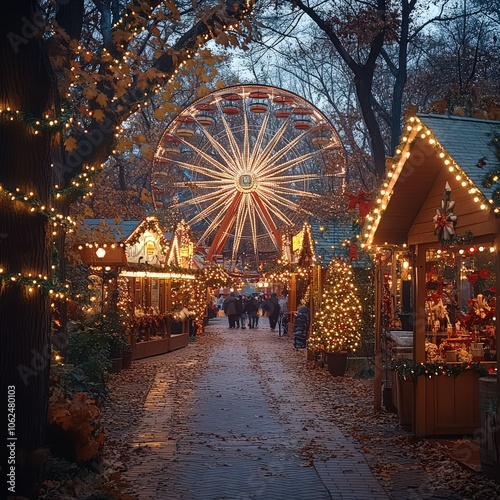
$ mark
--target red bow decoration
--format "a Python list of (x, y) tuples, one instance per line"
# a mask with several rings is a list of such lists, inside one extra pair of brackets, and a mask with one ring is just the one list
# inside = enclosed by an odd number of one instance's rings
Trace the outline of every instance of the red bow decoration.
[(467, 279), (468, 279), (469, 283), (472, 284), (476, 283), (479, 277), (480, 276), (476, 273), (474, 274), (469, 275)]
[(479, 272), (479, 278), (483, 279), (487, 279), (489, 276), (490, 275), (490, 271), (487, 269), (481, 269)]
[(449, 244), (455, 236), (455, 227), (457, 220), (457, 216), (452, 213), (456, 201), (451, 201), (451, 189), (447, 181), (446, 183), (443, 200), (441, 202), (441, 207), (436, 210), (436, 214), (433, 218), (435, 233), (438, 237), (439, 241), (444, 244)]
[(359, 215), (361, 219), (364, 219), (370, 212), (373, 207), (373, 200), (370, 199), (371, 193), (367, 192), (361, 189), (356, 195), (345, 193), (349, 200), (348, 210), (354, 210), (358, 205), (359, 209)]

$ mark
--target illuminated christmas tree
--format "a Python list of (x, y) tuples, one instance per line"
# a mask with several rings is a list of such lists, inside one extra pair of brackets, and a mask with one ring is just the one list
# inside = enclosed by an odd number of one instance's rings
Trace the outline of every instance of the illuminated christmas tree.
[(309, 348), (316, 350), (323, 350), (330, 352), (348, 351), (350, 353), (354, 352), (360, 345), (362, 320), (362, 308), (354, 282), (354, 276), (350, 263), (335, 258), (330, 264), (327, 270), (322, 294), (321, 303), (314, 316), (313, 325), (313, 333), (309, 342)]

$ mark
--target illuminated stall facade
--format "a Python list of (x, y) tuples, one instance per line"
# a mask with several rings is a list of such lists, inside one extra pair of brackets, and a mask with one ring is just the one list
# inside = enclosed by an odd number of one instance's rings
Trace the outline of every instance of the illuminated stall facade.
[[(193, 249), (189, 227), (182, 221), (173, 233), (169, 234), (164, 233), (156, 217), (150, 216), (141, 221), (126, 221), (116, 224), (110, 220), (110, 232), (115, 235), (117, 241), (112, 244), (114, 248), (120, 249), (120, 258), (113, 261), (106, 260), (107, 250), (102, 262), (94, 255), (96, 247), (111, 248), (111, 244), (88, 244), (81, 249), (83, 261), (93, 266), (97, 263), (110, 269), (115, 268), (117, 277), (115, 281), (108, 281), (103, 288), (103, 302), (108, 297), (113, 289), (118, 291), (118, 305), (124, 309), (129, 320), (129, 340), (132, 347), (134, 359), (165, 353), (188, 345), (189, 337), (192, 331), (194, 284), (197, 270), (191, 268)], [(93, 226), (102, 222), (88, 219), (87, 224)]]
[[(496, 372), (498, 317), (497, 295), (500, 236), (499, 209), (493, 198), (493, 186), (485, 187), (486, 171), (482, 160), (487, 156), (496, 169), (491, 140), (500, 123), (492, 121), (436, 115), (408, 116), (403, 136), (376, 201), (376, 205), (366, 221), (363, 247), (372, 252), (377, 263), (377, 355), (379, 359), (376, 386), (381, 380), (380, 367), (390, 368), (394, 382), (392, 397), (401, 422), (419, 436), (473, 434), (481, 426), (480, 398), (480, 378)], [(389, 348), (391, 356), (383, 358)]]

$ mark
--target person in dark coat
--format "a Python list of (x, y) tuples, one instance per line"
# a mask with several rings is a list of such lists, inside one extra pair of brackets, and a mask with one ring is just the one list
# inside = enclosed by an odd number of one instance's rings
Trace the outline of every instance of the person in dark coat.
[(288, 296), (286, 291), (284, 291), (281, 296), (279, 300), (280, 309), (280, 313), (278, 323), (278, 328), (280, 335), (288, 335)]
[(256, 323), (255, 327), (258, 327), (259, 319), (259, 317), (261, 317), (265, 315), (266, 314), (263, 306), (265, 302), (263, 293), (262, 295), (259, 296), (257, 300), (258, 304), (258, 310), (257, 314)]
[(241, 301), (242, 305), (241, 324), (241, 329), (245, 329), (247, 324), (248, 316), (247, 304), (249, 299), (244, 295), (243, 294)]
[(246, 305), (246, 309), (248, 314), (249, 320), (249, 327), (250, 329), (257, 328), (258, 315), (257, 317), (257, 315), (259, 307), (259, 303), (255, 297), (251, 295), (248, 299)]
[(275, 332), (276, 325), (279, 317), (280, 311), (280, 307), (278, 298), (276, 293), (273, 292), (270, 297), (266, 302), (266, 307), (264, 308), (268, 311), (269, 325), (271, 330)]
[(243, 327), (242, 321), (243, 307), (243, 300), (242, 295), (238, 295), (236, 296), (237, 302), (236, 301), (237, 307), (237, 316), (235, 322), (235, 324), (236, 328), (240, 328), (240, 323)]
[(237, 316), (238, 318), (237, 299), (235, 293), (231, 292), (229, 296), (225, 299), (223, 305), (223, 309), (225, 314), (228, 318), (229, 324), (229, 328), (235, 328), (236, 322)]
[(306, 348), (307, 337), (309, 328), (310, 316), (310, 312), (308, 307), (304, 305), (300, 305), (298, 309), (295, 317), (294, 326), (294, 348), (297, 350)]

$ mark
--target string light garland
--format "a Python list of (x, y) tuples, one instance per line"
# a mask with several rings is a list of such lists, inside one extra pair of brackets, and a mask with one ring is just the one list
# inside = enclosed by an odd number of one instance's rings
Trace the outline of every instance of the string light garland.
[(35, 198), (33, 192), (27, 193), (29, 194), (22, 193), (20, 189), (11, 190), (0, 184), (0, 195), (2, 195), (14, 202), (20, 202), (28, 206), (31, 213), (36, 213), (44, 216), (52, 221), (54, 227), (60, 225), (72, 230), (76, 226), (76, 222), (69, 216), (65, 216), (57, 213), (55, 208), (51, 207), (48, 207)]
[(29, 293), (33, 293), (35, 290), (39, 290), (43, 293), (49, 295), (53, 298), (61, 299), (65, 299), (69, 291), (69, 285), (62, 285), (48, 278), (48, 276), (40, 274), (38, 275), (31, 275), (33, 274), (23, 275), (20, 273), (10, 273), (4, 272), (4, 269), (0, 267), (0, 283), (7, 284), (14, 284), (25, 287)]
[[(500, 177), (500, 168), (496, 168), (491, 170), (490, 170), (484, 178), (482, 182), (483, 187), (490, 188), (499, 183)], [(494, 147), (494, 154), (500, 162), (500, 131), (494, 131), (492, 134), (492, 139), (489, 144)], [(492, 199), (496, 208), (500, 207), (500, 186), (494, 189), (492, 195)]]
[(56, 190), (55, 192), (56, 200), (62, 196), (83, 195), (84, 198), (87, 195), (91, 195), (92, 191), (95, 186), (95, 180), (101, 175), (104, 170), (104, 164), (102, 164), (98, 167), (92, 166), (85, 166), (84, 171), (78, 174), (70, 181), (70, 185), (65, 188), (59, 188), (59, 186), (55, 186)]
[(421, 375), (430, 378), (437, 376), (456, 376), (463, 372), (472, 371), (476, 372), (481, 376), (485, 376), (489, 373), (488, 369), (479, 362), (463, 363), (459, 364), (447, 363), (418, 363), (410, 359), (393, 359), (390, 360), (389, 368), (397, 373), (398, 377), (402, 380), (413, 380)]
[(479, 204), (480, 210), (492, 210), (496, 214), (500, 213), (500, 207), (496, 206), (494, 199), (488, 199), (481, 192), (476, 185), (440, 144), (431, 130), (423, 124), (418, 117), (412, 116), (408, 120), (399, 145), (396, 150), (391, 166), (375, 200), (375, 206), (366, 219), (364, 233), (360, 235), (361, 247), (370, 249), (373, 238), (383, 213), (386, 209), (396, 183), (405, 163), (411, 156), (410, 145), (418, 135), (432, 146), (437, 155), (450, 172), (454, 172), (456, 180), (460, 182), (461, 186), (467, 189), (474, 202)]
[(22, 111), (13, 109), (9, 105), (4, 109), (0, 109), (0, 120), (13, 121), (20, 123), (23, 123), (34, 130), (35, 135), (41, 132), (47, 132), (49, 133), (58, 132), (66, 128), (66, 124), (72, 119), (72, 112), (68, 104), (60, 108), (60, 116), (57, 118), (52, 117), (47, 114), (43, 117), (39, 117)]
[(158, 220), (156, 216), (149, 216), (142, 222), (137, 227), (126, 240), (126, 245), (132, 246), (139, 242), (141, 236), (145, 231), (149, 231), (157, 234), (160, 236), (159, 243), (163, 252), (168, 255), (169, 247), (169, 243), (165, 237), (161, 228)]

